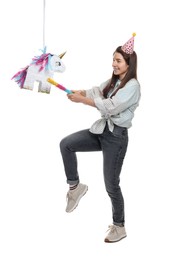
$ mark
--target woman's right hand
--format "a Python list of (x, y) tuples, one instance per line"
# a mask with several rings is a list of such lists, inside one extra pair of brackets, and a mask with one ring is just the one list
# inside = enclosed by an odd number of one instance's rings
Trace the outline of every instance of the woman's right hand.
[(74, 93), (79, 94), (85, 97), (86, 97), (86, 91), (84, 90), (70, 90)]

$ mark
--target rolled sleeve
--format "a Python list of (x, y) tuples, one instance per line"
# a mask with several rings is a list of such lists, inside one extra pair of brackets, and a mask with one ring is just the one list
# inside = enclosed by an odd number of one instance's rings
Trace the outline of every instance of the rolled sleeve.
[(101, 98), (99, 97), (94, 99), (95, 105), (97, 108), (101, 113), (102, 114), (106, 114), (107, 110), (105, 104), (104, 105), (104, 100)]
[(92, 89), (86, 90), (86, 97), (93, 99), (100, 96), (101, 97), (103, 97), (101, 90), (100, 91), (99, 87), (93, 87)]

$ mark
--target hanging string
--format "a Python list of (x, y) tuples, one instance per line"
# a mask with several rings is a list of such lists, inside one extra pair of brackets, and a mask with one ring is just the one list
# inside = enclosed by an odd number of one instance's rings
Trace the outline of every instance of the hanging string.
[(43, 49), (45, 49), (45, 12), (46, 2), (47, 1), (43, 0)]

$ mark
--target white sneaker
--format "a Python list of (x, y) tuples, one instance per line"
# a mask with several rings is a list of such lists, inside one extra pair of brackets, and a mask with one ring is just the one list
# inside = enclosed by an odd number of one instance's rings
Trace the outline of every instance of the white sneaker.
[(84, 184), (79, 183), (76, 189), (72, 190), (69, 190), (67, 193), (67, 203), (66, 212), (72, 212), (77, 206), (80, 200), (87, 191), (88, 190), (88, 186)]
[(126, 231), (124, 225), (123, 227), (121, 226), (113, 225), (109, 225), (109, 229), (107, 231), (108, 233), (104, 240), (104, 242), (110, 242), (108, 243), (115, 242), (119, 241), (127, 236)]

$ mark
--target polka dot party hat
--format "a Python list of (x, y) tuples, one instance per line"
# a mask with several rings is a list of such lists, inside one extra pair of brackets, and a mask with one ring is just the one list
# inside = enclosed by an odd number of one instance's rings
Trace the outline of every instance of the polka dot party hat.
[(132, 54), (134, 50), (134, 38), (136, 35), (136, 33), (133, 33), (131, 38), (121, 47), (124, 52), (128, 54)]

